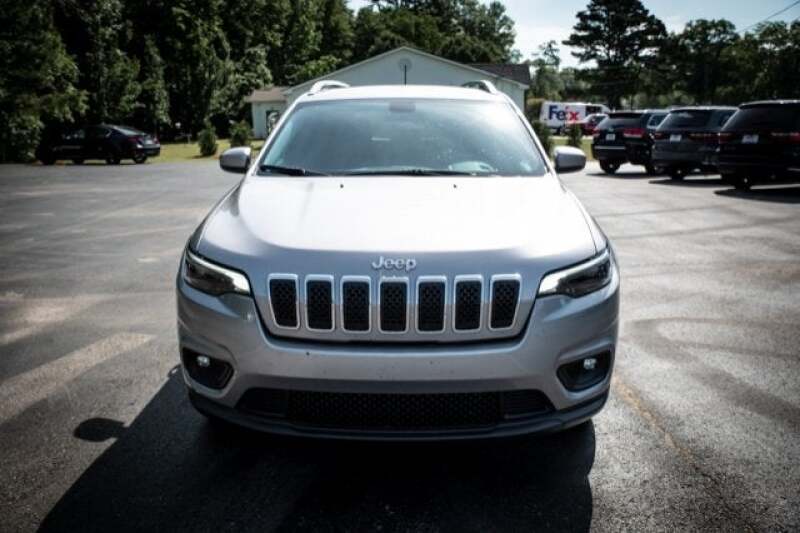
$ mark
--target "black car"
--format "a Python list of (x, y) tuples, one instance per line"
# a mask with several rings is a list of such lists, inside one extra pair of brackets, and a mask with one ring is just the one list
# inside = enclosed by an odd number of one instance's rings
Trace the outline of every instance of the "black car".
[(78, 165), (88, 159), (97, 159), (104, 160), (110, 164), (119, 164), (122, 159), (131, 159), (137, 163), (144, 163), (148, 157), (159, 156), (161, 148), (158, 139), (136, 129), (124, 126), (106, 125), (94, 125), (60, 134), (47, 136), (37, 150), (37, 158), (44, 164), (49, 165), (54, 163), (58, 160), (71, 160)]
[(755, 184), (777, 182), (800, 182), (800, 100), (782, 100), (753, 102), (741, 105), (739, 109), (729, 120), (719, 134), (718, 168), (724, 180), (744, 190)]
[(623, 111), (611, 112), (608, 117), (597, 125), (593, 137), (592, 151), (594, 158), (598, 160), (603, 171), (609, 174), (615, 173), (622, 164), (628, 162), (635, 165), (643, 165), (649, 174), (657, 174), (660, 170), (651, 162), (652, 134), (667, 114), (667, 110), (639, 110), (637, 111)]
[(733, 107), (689, 107), (672, 109), (654, 133), (654, 142), (652, 156), (653, 165), (662, 168), (671, 178), (679, 180), (695, 169), (706, 171), (716, 171), (716, 160), (718, 144), (718, 133), (737, 109)]

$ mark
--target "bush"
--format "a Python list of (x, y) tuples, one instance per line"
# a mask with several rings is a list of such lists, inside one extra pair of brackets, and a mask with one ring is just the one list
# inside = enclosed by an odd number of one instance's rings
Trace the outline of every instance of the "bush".
[(246, 121), (242, 121), (235, 124), (230, 128), (230, 147), (250, 147), (250, 139), (251, 129), (249, 125)]
[(581, 148), (582, 144), (583, 133), (580, 125), (576, 124), (570, 124), (567, 129), (567, 144), (574, 147)]
[(534, 130), (538, 138), (549, 157), (551, 155), (554, 147), (553, 141), (549, 127), (544, 123), (538, 120), (533, 120), (531, 123)]
[(206, 121), (203, 130), (200, 131), (198, 135), (198, 142), (200, 149), (201, 156), (211, 156), (216, 154), (218, 147), (216, 134), (213, 127), (209, 121)]

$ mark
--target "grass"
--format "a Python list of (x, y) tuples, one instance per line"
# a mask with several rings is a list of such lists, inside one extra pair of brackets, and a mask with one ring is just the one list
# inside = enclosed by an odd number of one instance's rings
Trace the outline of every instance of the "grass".
[[(587, 160), (591, 161), (595, 160), (593, 159), (591, 150), (592, 138), (589, 136), (584, 136), (582, 139), (582, 143), (581, 148), (586, 155), (587, 156)], [(553, 136), (552, 138), (555, 146), (561, 146), (567, 144), (567, 137), (563, 136)]]
[[(219, 139), (217, 153), (211, 156), (201, 156), (199, 146), (196, 142), (188, 143), (162, 143), (161, 154), (157, 157), (149, 160), (154, 163), (163, 162), (202, 161), (208, 161), (218, 159), (221, 153), (230, 147), (230, 142), (226, 139)], [(254, 151), (259, 150), (263, 144), (263, 140), (256, 140), (251, 142), (251, 146)]]

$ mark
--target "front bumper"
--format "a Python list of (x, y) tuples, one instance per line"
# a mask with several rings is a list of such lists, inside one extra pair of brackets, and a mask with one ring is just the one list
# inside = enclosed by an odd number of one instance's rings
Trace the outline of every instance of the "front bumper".
[[(557, 295), (538, 299), (522, 334), (510, 340), (455, 344), (414, 344), (326, 343), (279, 339), (269, 334), (263, 326), (254, 301), (249, 297), (230, 294), (217, 298), (192, 289), (179, 278), (177, 294), (179, 349), (208, 355), (231, 365), (234, 372), (221, 391), (206, 387), (191, 378), (184, 366), (183, 374), (193, 402), (200, 411), (255, 429), (288, 434), (365, 439), (438, 439), (501, 436), (564, 429), (588, 419), (602, 408), (608, 393), (617, 339), (619, 295), (619, 279), (616, 273), (611, 283), (601, 290), (576, 300)], [(411, 430), (360, 429), (310, 426), (248, 414), (238, 404), (247, 391), (262, 388), (301, 391), (384, 394), (468, 393), (506, 391), (541, 391), (553, 407), (549, 412), (527, 418), (502, 421), (489, 427)], [(560, 365), (604, 353), (609, 354), (611, 361), (608, 372), (602, 381), (581, 391), (568, 391), (556, 375)]]

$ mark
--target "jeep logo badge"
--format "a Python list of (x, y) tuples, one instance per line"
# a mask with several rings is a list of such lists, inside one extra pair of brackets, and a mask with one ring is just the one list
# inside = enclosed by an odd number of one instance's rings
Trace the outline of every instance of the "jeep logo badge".
[(372, 268), (376, 270), (384, 269), (391, 270), (400, 270), (411, 271), (415, 269), (417, 265), (416, 260), (412, 258), (400, 259), (391, 259), (380, 256), (378, 261), (371, 263)]

